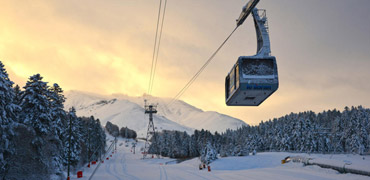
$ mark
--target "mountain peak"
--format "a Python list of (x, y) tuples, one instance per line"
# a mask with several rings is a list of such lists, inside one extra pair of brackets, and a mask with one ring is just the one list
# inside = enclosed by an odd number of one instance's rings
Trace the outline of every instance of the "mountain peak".
[(175, 101), (169, 108), (167, 105), (172, 99), (168, 98), (163, 98), (151, 96), (149, 98), (145, 95), (137, 97), (133, 97), (123, 94), (102, 95), (73, 90), (65, 93), (66, 98), (65, 108), (75, 107), (79, 116), (94, 116), (100, 119), (103, 125), (108, 121), (109, 121), (121, 127), (126, 126), (137, 131), (139, 137), (145, 137), (148, 121), (148, 117), (144, 113), (144, 98), (150, 99), (150, 102), (154, 102), (158, 103), (158, 114), (154, 114), (154, 123), (158, 130), (164, 130), (162, 129), (185, 131), (192, 134), (194, 129), (204, 129), (209, 130), (212, 132), (223, 132), (227, 129), (235, 129), (242, 126), (247, 126), (247, 124), (240, 120), (217, 112), (209, 111), (204, 111), (185, 102), (180, 100)]

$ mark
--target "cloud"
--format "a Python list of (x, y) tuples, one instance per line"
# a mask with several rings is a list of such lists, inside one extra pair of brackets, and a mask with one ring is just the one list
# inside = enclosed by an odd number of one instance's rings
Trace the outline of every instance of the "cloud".
[[(368, 48), (370, 44), (368, 33), (369, 25), (368, 21), (347, 21), (357, 16), (370, 17), (368, 11), (363, 11), (366, 6), (362, 2), (358, 5), (352, 4), (360, 9), (350, 8), (354, 15), (349, 18), (341, 11), (349, 2), (344, 1), (322, 2), (322, 6), (317, 7), (317, 2), (269, 1), (260, 2), (259, 6), (267, 9), (269, 20), (272, 48), (272, 54), (277, 57), (280, 80), (280, 89), (259, 107), (226, 107), (224, 100), (224, 78), (240, 55), (254, 55), (256, 48), (256, 38), (252, 19), (248, 19), (236, 32), (199, 77), (181, 98), (190, 103), (205, 110), (219, 111), (241, 119), (251, 124), (256, 124), (260, 121), (294, 112), (312, 109), (318, 111), (335, 107), (340, 109), (346, 105), (369, 105), (370, 98), (367, 94), (370, 88), (367, 82), (370, 52)], [(16, 1), (6, 0), (0, 2), (0, 58), (6, 66), (13, 81), (23, 83), (33, 74), (39, 73), (50, 83), (58, 83), (66, 90), (75, 89), (103, 94), (122, 93), (134, 96), (141, 95), (147, 91), (151, 66), (158, 6), (158, 1), (113, 0), (108, 2), (95, 0), (67, 1), (44, 0), (36, 1)], [(241, 1), (234, 1), (226, 3), (222, 0), (184, 1), (168, 1), (168, 2), (153, 92), (154, 96), (174, 97), (198, 70), (222, 42), (235, 26), (235, 20), (245, 2)], [(315, 7), (315, 15), (309, 10)], [(342, 18), (335, 19), (339, 13)], [(328, 8), (334, 2), (335, 6)]]

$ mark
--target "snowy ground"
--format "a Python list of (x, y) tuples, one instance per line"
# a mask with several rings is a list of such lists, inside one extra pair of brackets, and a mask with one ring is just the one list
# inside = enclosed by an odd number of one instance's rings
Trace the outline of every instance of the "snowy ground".
[[(346, 155), (323, 155), (319, 154), (315, 155), (288, 153), (260, 153), (255, 156), (220, 158), (211, 164), (211, 172), (198, 169), (199, 161), (197, 158), (183, 162), (178, 164), (174, 163), (174, 159), (167, 158), (157, 159), (149, 159), (141, 160), (142, 156), (139, 150), (141, 145), (142, 147), (144, 142), (139, 142), (136, 155), (131, 152), (131, 142), (129, 147), (125, 147), (125, 143), (123, 139), (119, 139), (117, 151), (109, 160), (105, 160), (98, 169), (92, 179), (97, 180), (101, 179), (108, 180), (124, 180), (128, 179), (133, 180), (146, 179), (150, 180), (157, 179), (159, 180), (186, 179), (194, 180), (199, 179), (213, 179), (211, 180), (223, 179), (227, 180), (234, 179), (258, 179), (294, 180), (298, 179), (317, 180), (322, 179), (329, 180), (331, 179), (336, 180), (341, 179), (346, 180), (357, 179), (355, 180), (370, 179), (370, 177), (351, 174), (341, 174), (334, 170), (324, 169), (317, 166), (304, 166), (300, 163), (291, 163), (281, 164), (281, 160), (288, 156), (303, 156), (313, 158), (322, 161), (326, 161), (334, 163), (349, 163), (370, 170), (370, 156)], [(92, 165), (92, 168), (83, 168), (83, 173), (84, 177), (79, 179), (88, 179), (97, 165)], [(76, 174), (71, 179), (77, 179)]]

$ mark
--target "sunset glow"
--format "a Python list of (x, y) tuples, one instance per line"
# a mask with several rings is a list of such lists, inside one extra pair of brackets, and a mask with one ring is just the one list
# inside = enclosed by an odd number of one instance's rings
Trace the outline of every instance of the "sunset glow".
[[(254, 125), (266, 120), (294, 112), (313, 110), (317, 112), (334, 108), (342, 110), (344, 106), (361, 105), (370, 107), (370, 83), (368, 83), (370, 75), (370, 21), (369, 0), (359, 0), (349, 8), (348, 12), (343, 14), (343, 9), (348, 7), (349, 1), (281, 1), (265, 0), (257, 6), (267, 10), (269, 20), (272, 54), (276, 56), (279, 74), (280, 86), (276, 93), (258, 107), (226, 107), (225, 102), (224, 84), (225, 76), (240, 55), (255, 55), (256, 43), (253, 23), (250, 18), (235, 34), (198, 79), (180, 99), (190, 104), (207, 111), (215, 111), (229, 115)], [(78, 90), (102, 94), (122, 93), (132, 96), (140, 96), (147, 92), (152, 58), (158, 2), (150, 0), (71, 1), (44, 0), (34, 1), (22, 1), (2, 0), (0, 4), (0, 60), (4, 63), (12, 81), (23, 87), (29, 76), (39, 73), (50, 83), (57, 83), (65, 90)], [(193, 1), (169, 0), (152, 95), (173, 98), (204, 63), (235, 26), (235, 22), (245, 1), (240, 0), (232, 1), (211, 0)], [(361, 21), (347, 17), (350, 13), (352, 17), (360, 17)], [(316, 7), (317, 2), (322, 6)], [(333, 32), (334, 27), (338, 28)]]

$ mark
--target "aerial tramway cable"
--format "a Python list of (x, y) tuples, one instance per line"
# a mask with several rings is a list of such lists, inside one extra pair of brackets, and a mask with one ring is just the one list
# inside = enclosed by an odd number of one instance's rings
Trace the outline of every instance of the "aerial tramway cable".
[(170, 106), (171, 105), (182, 96), (185, 92), (192, 84), (202, 72), (213, 59), (220, 50), (233, 34), (237, 29), (239, 26), (239, 25), (234, 28), (234, 29), (229, 35), (217, 49), (209, 58), (197, 72), (188, 82), (178, 93), (166, 106)]
[(156, 56), (154, 64), (153, 76), (151, 81), (150, 92), (151, 94), (153, 87), (154, 81), (156, 70), (156, 69), (158, 58), (159, 51), (161, 40), (163, 27), (165, 14), (166, 12), (167, 0), (165, 0), (163, 12), (161, 23), (160, 31), (159, 36), (157, 48), (156, 52)]
[(213, 59), (215, 56), (224, 45), (229, 39), (232, 35), (238, 28), (240, 26), (241, 26), (252, 11), (259, 2), (261, 0), (250, 0), (243, 8), (241, 13), (238, 19), (237, 20), (237, 24), (235, 28), (225, 40), (219, 47), (210, 57), (200, 69), (179, 92), (166, 106), (168, 106), (172, 104), (182, 96), (185, 92), (192, 84), (200, 74), (207, 66)]
[[(162, 35), (163, 26), (164, 22), (165, 12), (166, 12), (167, 0), (165, 0), (164, 6), (163, 9), (162, 20), (160, 21), (161, 14), (162, 4), (162, 0), (160, 0), (160, 2), (157, 20), (156, 30), (155, 41), (153, 51), (152, 59), (152, 63), (150, 77), (149, 85), (147, 94), (150, 95), (152, 92), (154, 82), (155, 72), (156, 74), (156, 69), (158, 58), (160, 43)], [(160, 22), (161, 22), (159, 37), (158, 38), (158, 34), (159, 26)]]
[(153, 73), (154, 64), (155, 58), (154, 59), (156, 50), (157, 43), (157, 39), (158, 31), (160, 16), (161, 12), (161, 8), (162, 0), (160, 0), (160, 2), (158, 14), (156, 29), (155, 40), (153, 51), (152, 60), (151, 70), (150, 75), (150, 79), (149, 83), (148, 92), (146, 93), (150, 94), (151, 85)]

